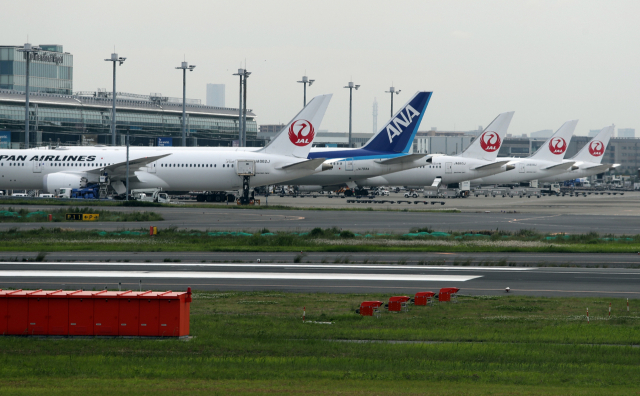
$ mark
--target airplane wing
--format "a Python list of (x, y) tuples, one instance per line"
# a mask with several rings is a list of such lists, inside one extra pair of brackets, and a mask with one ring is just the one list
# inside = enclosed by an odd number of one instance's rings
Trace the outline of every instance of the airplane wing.
[(428, 156), (428, 154), (410, 154), (386, 159), (377, 160), (374, 162), (384, 165), (388, 165), (406, 163), (411, 163)]
[(567, 161), (569, 162), (564, 162), (556, 165), (550, 166), (546, 168), (542, 168), (545, 170), (553, 170), (564, 169), (568, 169), (574, 165), (575, 163), (575, 161)]
[(288, 170), (297, 169), (301, 169), (314, 170), (319, 166), (323, 164), (322, 171), (334, 168), (331, 164), (324, 164), (326, 158), (315, 158), (307, 160), (286, 165), (282, 166), (280, 169)]
[[(102, 174), (102, 170), (109, 175), (112, 179), (116, 179), (120, 177), (126, 177), (126, 169), (127, 165), (126, 161), (123, 162), (115, 163), (111, 165), (88, 170), (84, 172), (89, 173)], [(163, 155), (147, 157), (138, 158), (129, 160), (129, 176), (131, 177), (135, 176), (135, 172), (140, 168), (160, 159), (172, 154), (163, 154)]]
[(499, 168), (508, 163), (514, 161), (510, 159), (511, 160), (498, 161), (483, 165), (473, 168), (473, 170), (485, 170)]
[(607, 171), (608, 170), (616, 168), (620, 166), (620, 164), (602, 164), (594, 166), (585, 169), (591, 171), (596, 171), (600, 170), (603, 172)]

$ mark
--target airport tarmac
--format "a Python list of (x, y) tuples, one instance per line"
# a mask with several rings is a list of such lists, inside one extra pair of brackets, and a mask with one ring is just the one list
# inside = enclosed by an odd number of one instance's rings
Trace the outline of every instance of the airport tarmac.
[(212, 263), (189, 264), (185, 263), (125, 263), (40, 262), (36, 263), (0, 263), (0, 288), (61, 289), (75, 289), (98, 290), (106, 287), (112, 290), (164, 289), (183, 290), (190, 286), (196, 290), (273, 290), (301, 292), (371, 293), (375, 292), (412, 294), (418, 291), (438, 290), (443, 287), (459, 287), (462, 294), (475, 295), (504, 295), (508, 286), (512, 295), (555, 296), (610, 297), (640, 299), (640, 291), (637, 287), (640, 276), (640, 269), (599, 268), (556, 268), (421, 266), (330, 264), (258, 264)]
[[(640, 192), (631, 192), (621, 196), (553, 197), (531, 198), (474, 197), (445, 200), (446, 205), (384, 204), (347, 204), (345, 199), (322, 196), (318, 198), (269, 197), (269, 205), (300, 205), (317, 208), (338, 209), (342, 207), (357, 208), (388, 209), (393, 211), (296, 210), (244, 209), (227, 209), (164, 207), (143, 208), (135, 207), (97, 207), (97, 209), (128, 212), (149, 210), (161, 214), (165, 220), (157, 222), (124, 222), (0, 223), (0, 231), (12, 228), (29, 229), (60, 227), (75, 229), (98, 229), (109, 230), (160, 227), (176, 227), (180, 229), (254, 231), (266, 228), (272, 231), (307, 231), (316, 227), (325, 228), (337, 227), (357, 232), (385, 232), (404, 233), (413, 228), (429, 227), (437, 231), (470, 231), (493, 230), (517, 231), (524, 229), (533, 229), (543, 232), (586, 233), (592, 231), (604, 234), (640, 234)], [(11, 205), (9, 199), (1, 199), (0, 206), (36, 210), (60, 207), (48, 205)], [(423, 212), (402, 211), (408, 210), (441, 209), (459, 209), (462, 213)], [(401, 194), (392, 195), (383, 199), (395, 199), (402, 198)]]

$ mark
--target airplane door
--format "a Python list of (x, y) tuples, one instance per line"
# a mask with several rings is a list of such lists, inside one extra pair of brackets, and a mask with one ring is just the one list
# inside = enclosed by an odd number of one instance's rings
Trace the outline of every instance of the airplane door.
[(147, 166), (147, 169), (149, 173), (156, 173), (156, 162), (153, 162)]
[(44, 164), (38, 161), (33, 161), (33, 173), (41, 173), (42, 171), (42, 166)]
[(348, 159), (346, 160), (345, 169), (347, 171), (353, 171), (353, 159)]
[(448, 162), (446, 163), (445, 164), (445, 173), (447, 174), (451, 174), (452, 172), (452, 162)]
[(525, 173), (525, 164), (523, 163), (519, 163), (521, 164), (518, 164), (519, 169), (519, 173)]

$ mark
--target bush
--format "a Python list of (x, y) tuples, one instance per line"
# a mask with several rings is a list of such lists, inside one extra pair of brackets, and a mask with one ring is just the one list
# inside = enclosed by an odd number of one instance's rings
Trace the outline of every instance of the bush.
[(345, 238), (354, 238), (355, 236), (356, 235), (352, 232), (347, 230), (340, 232), (340, 237)]

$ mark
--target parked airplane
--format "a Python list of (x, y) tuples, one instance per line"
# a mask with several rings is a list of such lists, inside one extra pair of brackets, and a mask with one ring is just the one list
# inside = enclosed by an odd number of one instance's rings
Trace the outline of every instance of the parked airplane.
[(332, 168), (322, 157), (307, 158), (309, 152), (332, 95), (320, 95), (309, 102), (267, 146), (255, 151), (240, 151), (220, 150), (214, 147), (192, 150), (173, 150), (172, 146), (160, 149), (137, 147), (129, 147), (129, 170), (126, 161), (127, 147), (83, 147), (77, 148), (61, 147), (53, 149), (43, 148), (20, 150), (0, 150), (0, 189), (42, 189), (46, 193), (53, 193), (62, 188), (82, 188), (88, 183), (97, 183), (103, 180), (121, 194), (126, 192), (125, 181), (128, 173), (130, 189), (159, 188), (176, 191), (203, 190), (221, 191), (243, 189), (243, 200), (248, 200), (249, 183), (256, 186), (278, 183)]
[(614, 130), (614, 125), (604, 128), (574, 156), (567, 160), (563, 160), (563, 162), (575, 162), (574, 166), (569, 171), (550, 177), (539, 179), (540, 182), (556, 182), (586, 177), (602, 173), (615, 168), (621, 164), (601, 164), (604, 154)]
[(496, 160), (497, 155), (505, 136), (514, 112), (507, 112), (499, 115), (492, 121), (478, 138), (474, 140), (470, 146), (459, 155), (444, 155), (434, 154), (429, 157), (429, 161), (418, 168), (411, 169), (386, 175), (356, 180), (357, 185), (370, 187), (381, 186), (394, 186), (399, 185), (411, 187), (418, 187), (431, 186), (435, 188), (439, 187), (442, 183), (447, 184), (458, 183), (478, 177), (491, 175), (513, 169), (513, 165), (508, 165), (510, 160)]
[(309, 158), (325, 158), (332, 159), (333, 168), (325, 172), (314, 174), (288, 181), (286, 184), (299, 186), (299, 191), (313, 191), (326, 190), (331, 191), (343, 186), (356, 187), (355, 180), (396, 172), (425, 165), (431, 162), (431, 158), (425, 154), (408, 154), (433, 92), (417, 92), (362, 148), (320, 148), (314, 147), (309, 154)]
[(530, 181), (563, 173), (572, 167), (576, 162), (572, 160), (563, 162), (563, 158), (578, 120), (572, 120), (566, 122), (531, 156), (524, 158), (502, 157), (498, 158), (499, 161), (511, 161), (510, 164), (514, 164), (517, 169), (502, 173), (471, 180), (471, 185), (504, 184), (510, 184)]

